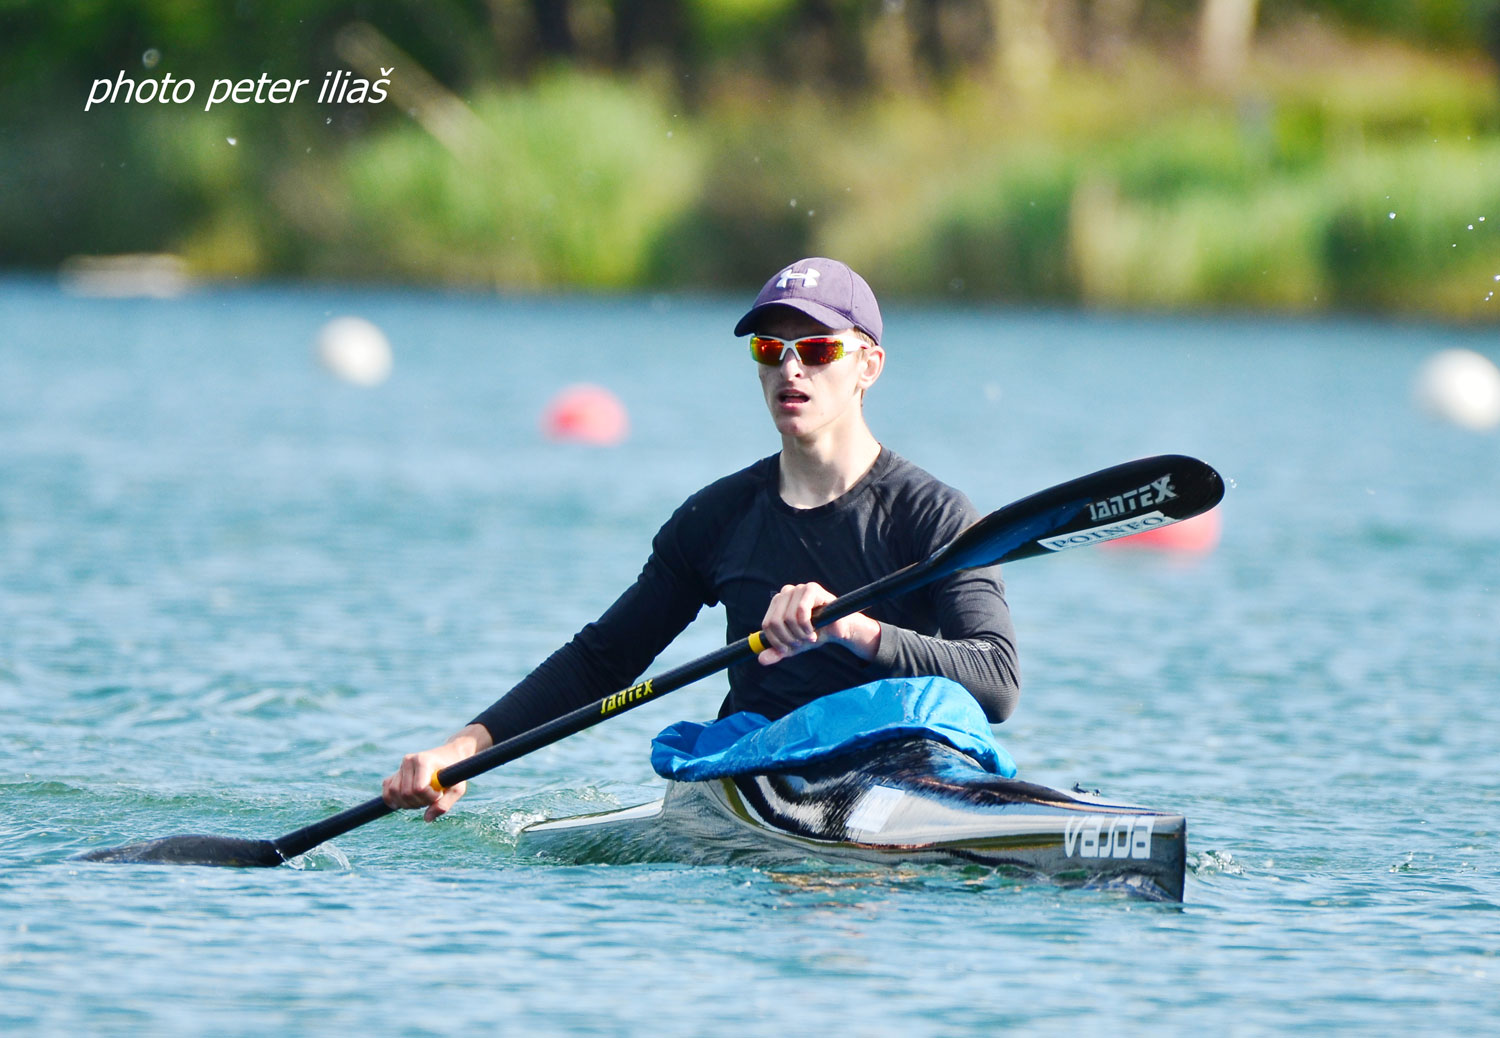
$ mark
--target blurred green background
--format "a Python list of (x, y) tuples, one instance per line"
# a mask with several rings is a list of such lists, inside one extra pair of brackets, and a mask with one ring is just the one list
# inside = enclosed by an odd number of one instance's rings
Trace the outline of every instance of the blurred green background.
[[(882, 295), (1148, 309), (1360, 310), (1490, 322), (1500, 311), (1500, 77), (1500, 0), (388, 0), (240, 0), (215, 5), (174, 0), (0, 2), (0, 268), (49, 271), (77, 256), (167, 252), (195, 276), (449, 284), (511, 290), (709, 290), (752, 287), (797, 255), (836, 254), (866, 274)], [(210, 80), (261, 76), (312, 80), (294, 104), (225, 104), (203, 111)], [(86, 104), (95, 79), (193, 78), (193, 102)], [(372, 80), (391, 67), (389, 97), (381, 104), (319, 103), (314, 92), (334, 68)]]

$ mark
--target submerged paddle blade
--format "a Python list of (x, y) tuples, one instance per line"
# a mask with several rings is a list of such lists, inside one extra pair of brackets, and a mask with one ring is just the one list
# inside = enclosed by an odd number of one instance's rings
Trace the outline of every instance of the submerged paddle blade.
[(98, 862), (218, 866), (231, 867), (274, 867), (283, 864), (285, 860), (270, 840), (252, 840), (203, 834), (184, 834), (133, 844), (87, 852), (77, 856), (77, 860)]

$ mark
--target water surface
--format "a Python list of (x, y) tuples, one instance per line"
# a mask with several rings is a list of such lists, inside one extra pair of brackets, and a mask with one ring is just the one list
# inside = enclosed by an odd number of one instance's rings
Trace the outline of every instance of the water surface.
[[(648, 737), (674, 719), (712, 715), (724, 685), (708, 680), (479, 779), (459, 812), (433, 827), (407, 815), (362, 828), (289, 868), (260, 872), (78, 864), (77, 851), (190, 830), (269, 838), (369, 797), (403, 752), (436, 742), (509, 687), (633, 579), (655, 529), (690, 491), (777, 449), (748, 357), (729, 333), (742, 299), (529, 299), (274, 288), (208, 290), (173, 301), (74, 299), (39, 281), (0, 281), (0, 1031), (21, 1034), (489, 1033), (954, 1035), (1014, 1026), (1028, 1033), (1400, 1033), (1484, 1028), (1500, 1008), (1495, 763), (1500, 665), (1500, 438), (1442, 426), (1412, 409), (1409, 386), (1423, 358), (1449, 345), (1495, 353), (1492, 332), (1356, 322), (1139, 318), (887, 306), (889, 366), (868, 404), (884, 443), (966, 491), (984, 511), (1090, 470), (1149, 453), (1202, 456), (1232, 480), (1219, 549), (1200, 559), (1093, 549), (1007, 567), (1026, 683), (1019, 711), (997, 731), (1028, 779), (1064, 788), (1077, 783), (1189, 816), (1191, 867), (1182, 907), (1012, 882), (981, 871), (560, 866), (516, 858), (513, 837), (531, 819), (647, 799), (660, 787), (645, 758)], [(348, 312), (379, 322), (397, 351), (394, 377), (374, 391), (342, 385), (313, 364), (310, 343), (323, 320)], [(630, 440), (605, 451), (546, 441), (537, 426), (547, 399), (578, 380), (607, 385), (631, 412)], [(653, 669), (690, 659), (722, 642), (722, 616), (707, 611)]]

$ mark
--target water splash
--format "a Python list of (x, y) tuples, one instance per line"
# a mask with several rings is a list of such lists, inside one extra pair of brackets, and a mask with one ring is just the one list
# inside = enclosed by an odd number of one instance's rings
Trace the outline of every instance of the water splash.
[(1246, 868), (1235, 860), (1231, 852), (1211, 850), (1190, 852), (1187, 857), (1187, 869), (1193, 875), (1200, 878), (1218, 875), (1241, 876), (1246, 874)]
[(353, 865), (345, 854), (332, 842), (322, 844), (305, 854), (290, 859), (287, 864), (291, 869), (306, 871), (352, 871)]

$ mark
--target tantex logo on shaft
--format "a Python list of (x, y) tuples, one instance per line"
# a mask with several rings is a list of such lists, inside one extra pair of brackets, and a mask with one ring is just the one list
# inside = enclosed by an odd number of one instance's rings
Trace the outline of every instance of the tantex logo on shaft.
[(615, 693), (603, 700), (601, 714), (606, 715), (653, 696), (652, 680), (648, 680), (644, 682)]

